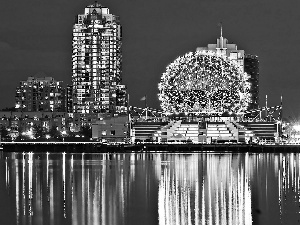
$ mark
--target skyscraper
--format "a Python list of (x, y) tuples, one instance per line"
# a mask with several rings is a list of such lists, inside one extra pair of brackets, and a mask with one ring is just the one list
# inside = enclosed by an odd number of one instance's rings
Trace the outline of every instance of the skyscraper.
[(119, 17), (110, 13), (108, 8), (101, 5), (97, 2), (86, 7), (83, 14), (77, 15), (75, 23), (73, 27), (73, 47), (72, 62), (73, 66), (72, 70), (73, 100), (73, 112), (81, 114), (101, 113), (110, 114), (117, 112), (117, 86), (121, 84), (121, 62), (122, 58), (121, 51), (121, 43), (122, 37)]

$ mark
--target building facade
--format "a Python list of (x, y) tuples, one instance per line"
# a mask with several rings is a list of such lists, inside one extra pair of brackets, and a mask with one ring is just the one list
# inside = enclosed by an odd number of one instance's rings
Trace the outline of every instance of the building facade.
[(28, 77), (27, 81), (20, 81), (20, 85), (16, 89), (15, 103), (15, 107), (16, 111), (37, 112), (35, 111), (50, 112), (65, 112), (65, 90), (62, 86), (62, 81), (57, 81), (53, 79), (55, 78), (49, 77), (38, 78), (36, 77)]
[(92, 136), (93, 140), (95, 140), (103, 142), (123, 142), (128, 138), (129, 128), (129, 121), (128, 116), (124, 115), (123, 116), (102, 118), (98, 121), (92, 124)]
[(121, 43), (122, 39), (121, 28), (119, 17), (110, 13), (108, 8), (103, 6), (96, 2), (86, 7), (83, 14), (77, 15), (75, 23), (73, 27), (73, 37), (72, 72), (73, 100), (72, 104), (74, 113), (85, 114), (96, 113), (115, 114), (118, 110), (117, 95), (118, 85), (121, 85), (121, 62), (122, 58), (121, 51)]
[(116, 90), (116, 112), (119, 114), (124, 114), (128, 112), (128, 107), (127, 109), (128, 101), (128, 97), (127, 90), (125, 85), (117, 85)]
[(244, 72), (244, 57), (245, 53), (244, 50), (239, 50), (237, 49), (237, 45), (232, 43), (230, 44), (229, 44), (227, 39), (222, 36), (222, 27), (221, 30), (221, 34), (220, 38), (217, 39), (217, 43), (215, 44), (208, 44), (208, 46), (206, 47), (199, 47), (195, 50), (198, 51), (207, 50), (215, 52), (222, 55), (225, 55), (231, 59), (237, 62), (237, 63), (242, 69)]
[(66, 92), (66, 110), (68, 113), (72, 113), (73, 111), (73, 89), (72, 85), (67, 85)]
[(258, 109), (259, 107), (259, 61), (257, 56), (256, 55), (246, 54), (245, 56), (244, 65), (244, 69), (246, 73), (250, 75), (250, 80), (251, 86), (250, 90), (252, 94), (251, 98), (251, 102), (249, 107), (250, 111), (252, 109)]
[[(20, 135), (20, 133), (29, 133), (33, 130), (34, 126), (40, 127), (45, 132), (49, 131), (52, 127), (56, 127), (59, 132), (66, 130), (74, 130), (74, 122), (73, 115), (65, 112), (37, 112), (39, 111), (31, 112), (26, 112), (24, 111), (20, 112), (4, 111), (0, 111), (0, 128), (3, 127), (7, 129), (12, 137), (14, 139)], [(79, 130), (79, 127), (76, 129)]]

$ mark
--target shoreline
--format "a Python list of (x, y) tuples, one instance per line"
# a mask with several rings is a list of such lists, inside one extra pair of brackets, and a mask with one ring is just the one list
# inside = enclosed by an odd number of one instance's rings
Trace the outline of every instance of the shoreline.
[(149, 143), (127, 144), (119, 144), (109, 145), (96, 142), (2, 142), (2, 152), (52, 152), (83, 153), (148, 153), (157, 153), (161, 152), (166, 153), (187, 153), (216, 152), (249, 153), (300, 153), (300, 145), (268, 145), (246, 144), (194, 144), (190, 143), (186, 144), (165, 144)]

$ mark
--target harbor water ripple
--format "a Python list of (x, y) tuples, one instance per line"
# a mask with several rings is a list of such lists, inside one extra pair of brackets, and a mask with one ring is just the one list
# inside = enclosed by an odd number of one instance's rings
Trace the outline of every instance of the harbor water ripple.
[(105, 224), (110, 225), (130, 225), (141, 224), (145, 225), (202, 224), (238, 224), (300, 224), (300, 155), (296, 153), (207, 153), (174, 154), (162, 153), (126, 153), (118, 154), (106, 153), (102, 154), (66, 153), (29, 153), (0, 152), (0, 225), (58, 225), (62, 224), (83, 225)]

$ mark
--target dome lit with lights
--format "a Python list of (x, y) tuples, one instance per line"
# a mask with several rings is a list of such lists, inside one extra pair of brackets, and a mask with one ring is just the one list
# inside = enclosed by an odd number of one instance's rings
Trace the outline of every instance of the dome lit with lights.
[(243, 72), (239, 65), (235, 62), (227, 57), (210, 51), (198, 51), (191, 52), (179, 57), (173, 62), (167, 66), (166, 70), (162, 75), (161, 80), (158, 86), (159, 90), (158, 96), (161, 103), (162, 110), (166, 113), (221, 113), (226, 112), (239, 114), (244, 112), (247, 108), (251, 98), (250, 89), (249, 76)]

